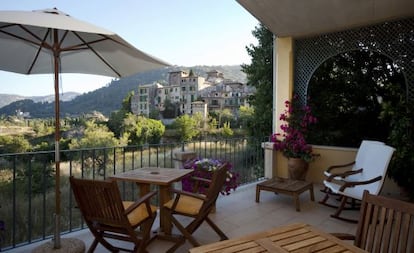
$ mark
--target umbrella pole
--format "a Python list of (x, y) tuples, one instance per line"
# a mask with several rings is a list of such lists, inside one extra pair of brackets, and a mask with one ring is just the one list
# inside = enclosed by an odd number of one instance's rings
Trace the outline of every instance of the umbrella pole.
[(54, 34), (54, 44), (53, 48), (54, 56), (54, 78), (55, 100), (55, 227), (54, 244), (54, 248), (57, 249), (61, 248), (60, 227), (60, 204), (61, 200), (60, 191), (60, 151), (59, 147), (60, 135), (60, 116), (59, 81), (59, 58), (58, 37), (57, 30), (53, 30)]

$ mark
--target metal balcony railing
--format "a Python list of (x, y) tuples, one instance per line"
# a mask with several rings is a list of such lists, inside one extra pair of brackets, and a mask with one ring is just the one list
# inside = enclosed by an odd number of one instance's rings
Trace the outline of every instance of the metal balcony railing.
[[(173, 143), (158, 145), (128, 146), (122, 147), (106, 147), (89, 149), (67, 150), (61, 151), (60, 177), (61, 205), (61, 232), (65, 234), (85, 228), (71, 192), (68, 178), (72, 175), (78, 177), (96, 179), (104, 179), (116, 173), (147, 166), (166, 167), (174, 167), (175, 163), (174, 156), (175, 152), (193, 150), (202, 158), (216, 158), (231, 162), (235, 171), (240, 175), (240, 183), (244, 184), (260, 180), (264, 175), (264, 153), (261, 147), (262, 140), (247, 138), (236, 138), (234, 139), (218, 139), (206, 141), (198, 141), (186, 143)], [(0, 251), (8, 250), (52, 237), (54, 232), (55, 188), (54, 151), (12, 154), (0, 154)], [(135, 184), (127, 183), (120, 183), (120, 189), (124, 199), (129, 200), (135, 199), (139, 192)]]

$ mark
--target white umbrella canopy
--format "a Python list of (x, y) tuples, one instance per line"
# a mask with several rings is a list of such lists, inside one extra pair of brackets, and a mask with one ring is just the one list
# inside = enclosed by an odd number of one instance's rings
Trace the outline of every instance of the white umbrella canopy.
[(25, 74), (39, 74), (54, 73), (54, 54), (58, 55), (60, 60), (59, 73), (76, 73), (93, 74), (118, 77), (126, 76), (141, 72), (170, 65), (135, 48), (116, 34), (105, 29), (77, 20), (62, 12), (55, 9), (48, 10), (28, 12), (24, 11), (0, 11), (0, 50), (1, 54), (0, 65), (1, 70)]
[(54, 74), (55, 110), (55, 170), (56, 219), (54, 243), (54, 248), (60, 248), (60, 165), (59, 151), (60, 129), (59, 125), (60, 119), (59, 96), (59, 73), (78, 73), (122, 77), (171, 65), (137, 49), (113, 32), (73, 18), (55, 8), (37, 11), (0, 11), (0, 70), (24, 74)]

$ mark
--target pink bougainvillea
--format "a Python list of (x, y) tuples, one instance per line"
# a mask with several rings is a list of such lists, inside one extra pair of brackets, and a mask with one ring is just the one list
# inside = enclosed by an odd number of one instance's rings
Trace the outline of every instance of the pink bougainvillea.
[(284, 122), (280, 125), (281, 133), (274, 133), (271, 137), (271, 141), (274, 142), (274, 149), (282, 152), (285, 157), (301, 158), (308, 162), (313, 159), (312, 148), (311, 146), (307, 144), (305, 137), (308, 132), (309, 125), (317, 123), (317, 119), (312, 114), (310, 106), (300, 104), (300, 103), (296, 94), (291, 101), (285, 101), (285, 111), (281, 114), (279, 119)]

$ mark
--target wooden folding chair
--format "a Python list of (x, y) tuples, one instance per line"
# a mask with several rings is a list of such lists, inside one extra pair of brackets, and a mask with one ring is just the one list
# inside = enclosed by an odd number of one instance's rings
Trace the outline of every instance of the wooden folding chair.
[[(86, 223), (95, 238), (88, 251), (89, 253), (94, 251), (99, 242), (107, 249), (112, 252), (117, 252), (120, 250), (131, 252), (146, 252), (145, 249), (150, 239), (151, 228), (156, 217), (157, 211), (157, 207), (150, 205), (150, 198), (157, 193), (152, 191), (135, 202), (129, 201), (122, 201), (118, 186), (115, 181), (109, 181), (81, 179), (77, 179), (72, 176), (70, 180), (71, 185), (77, 204)], [(130, 242), (134, 244), (133, 249), (124, 248), (110, 243), (106, 238)], [(136, 230), (140, 226), (140, 231)]]
[(333, 233), (336, 237), (346, 240), (354, 240), (354, 245), (358, 247), (373, 253), (380, 253), (390, 252), (394, 253), (405, 252), (414, 252), (414, 204), (407, 202), (377, 195), (370, 194), (368, 191), (364, 191), (357, 230), (355, 235)]
[(350, 199), (351, 207), (355, 205), (355, 201), (361, 201), (364, 190), (368, 190), (372, 194), (379, 195), (386, 175), (388, 166), (391, 160), (395, 148), (386, 145), (372, 144), (365, 150), (364, 157), (360, 159), (359, 165), (359, 169), (355, 170), (351, 173), (345, 173), (338, 177), (338, 175), (334, 174), (324, 180), (324, 184), (329, 190), (320, 202), (321, 203), (330, 206), (332, 206), (326, 203), (331, 193), (337, 194), (340, 198), (341, 202), (336, 211), (331, 217), (351, 222), (358, 222), (355, 220), (349, 219), (341, 216), (342, 211), (346, 209)]
[[(227, 164), (224, 164), (214, 172), (211, 180), (200, 178), (193, 178), (203, 184), (208, 183), (209, 185), (206, 195), (199, 194), (191, 192), (186, 192), (174, 189), (170, 190), (176, 194), (174, 199), (171, 200), (164, 205), (165, 210), (172, 222), (183, 235), (168, 252), (173, 252), (184, 243), (186, 239), (194, 246), (200, 246), (200, 244), (192, 235), (200, 226), (204, 221), (219, 235), (221, 240), (229, 239), (212, 220), (208, 216), (211, 211), (215, 207), (215, 203), (222, 189), (226, 179), (227, 168)], [(179, 215), (192, 218), (192, 221), (185, 227), (174, 215)]]

